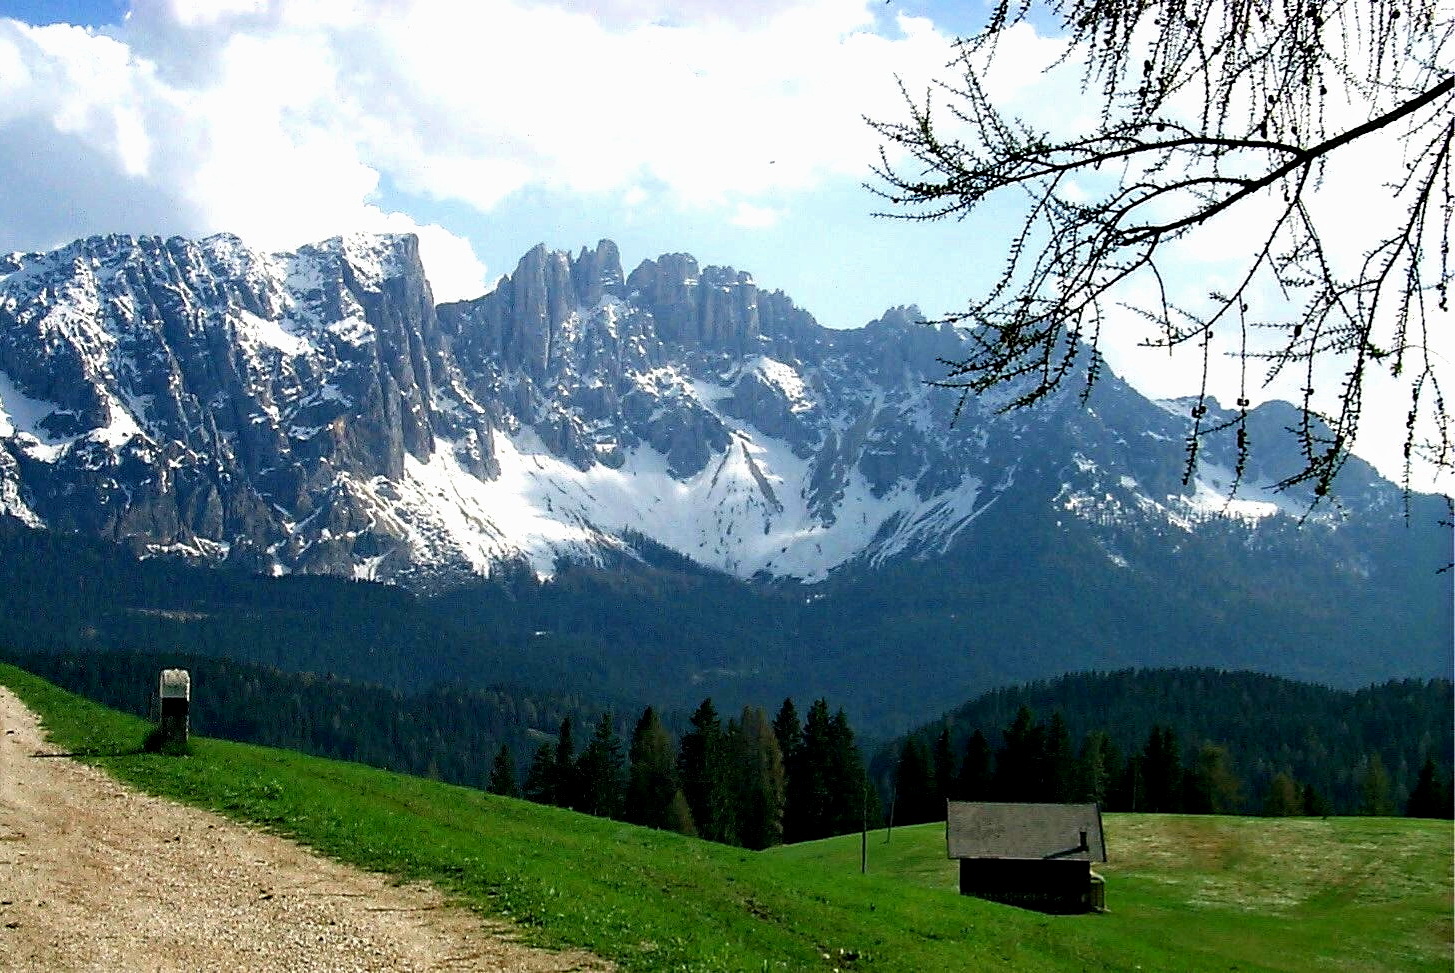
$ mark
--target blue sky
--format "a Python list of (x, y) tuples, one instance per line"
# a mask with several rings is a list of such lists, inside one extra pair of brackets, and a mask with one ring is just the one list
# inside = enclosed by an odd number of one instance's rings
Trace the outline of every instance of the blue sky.
[(129, 2), (110, 2), (106, 0), (7, 0), (0, 4), (0, 14), (33, 24), (64, 23), (80, 24), (98, 27), (121, 23), (129, 7)]
[[(479, 295), (536, 243), (573, 251), (605, 237), (617, 241), (627, 267), (672, 250), (752, 272), (762, 286), (784, 290), (827, 326), (858, 327), (895, 305), (916, 304), (931, 318), (960, 309), (998, 273), (1019, 213), (1010, 199), (964, 223), (910, 223), (873, 217), (880, 202), (865, 189), (880, 142), (862, 117), (903, 118), (897, 76), (916, 94), (947, 74), (954, 39), (976, 29), (986, 3), (931, 0), (381, 0), (0, 0), (0, 251), (48, 249), (95, 232), (202, 235), (227, 229), (262, 250), (284, 249), (349, 230), (416, 231), (437, 296), (450, 300)], [(1080, 96), (1076, 68), (1042, 71), (1060, 49), (1041, 22), (1019, 27), (1004, 40), (988, 86), (1001, 105), (1045, 128), (1075, 124), (1095, 108)], [(1113, 367), (1149, 395), (1174, 396), (1196, 392), (1200, 359), (1138, 349), (1146, 325), (1128, 311), (1103, 342)], [(1180, 246), (1174, 295), (1204, 295), (1234, 275), (1247, 230), (1230, 222)], [(1227, 402), (1238, 395), (1229, 363), (1217, 358), (1212, 392)], [(1399, 443), (1364, 448), (1389, 470)]]

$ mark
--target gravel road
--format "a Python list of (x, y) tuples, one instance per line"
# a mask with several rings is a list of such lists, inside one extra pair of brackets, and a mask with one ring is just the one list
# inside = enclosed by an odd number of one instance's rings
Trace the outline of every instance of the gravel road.
[(36, 718), (7, 688), (0, 691), (0, 971), (241, 971), (610, 970), (610, 965), (589, 954), (545, 952), (513, 941), (508, 925), (489, 923), (465, 909), (445, 905), (439, 893), (426, 886), (395, 886), (383, 877), (343, 866), (280, 838), (249, 829), (216, 815), (141, 794), (93, 768), (58, 754), (46, 740)]

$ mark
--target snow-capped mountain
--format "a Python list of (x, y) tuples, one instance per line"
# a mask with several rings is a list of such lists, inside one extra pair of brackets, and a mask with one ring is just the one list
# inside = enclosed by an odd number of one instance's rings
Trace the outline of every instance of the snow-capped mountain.
[[(1210, 445), (1192, 485), (1182, 485), (1187, 404), (1150, 402), (1113, 376), (1103, 379), (1086, 407), (1070, 392), (1034, 410), (998, 415), (996, 399), (970, 399), (955, 420), (956, 394), (926, 384), (961, 353), (963, 336), (900, 307), (858, 331), (827, 330), (780, 292), (763, 290), (745, 273), (669, 253), (625, 273), (609, 240), (574, 255), (535, 248), (485, 297), (435, 307), (412, 236), (345, 235), (286, 254), (258, 254), (227, 234), (201, 240), (94, 236), (50, 253), (0, 256), (0, 511), (36, 526), (100, 536), (148, 553), (177, 553), (279, 573), (320, 572), (428, 586), (521, 557), (545, 574), (561, 559), (633, 555), (643, 538), (730, 575), (822, 581), (837, 571), (946, 552), (1009, 497), (1034, 498), (1046, 517), (1094, 525), (1110, 565), (1126, 562), (1119, 531), (1151, 524), (1174, 540), (1226, 514), (1250, 524), (1307, 513), (1307, 499), (1263, 490), (1294, 464), (1287, 405), (1265, 405), (1250, 417), (1259, 450), (1232, 501), (1232, 446)], [(1312, 530), (1334, 530), (1346, 519), (1399, 521), (1401, 492), (1353, 460), (1340, 483), (1340, 503), (1320, 507)]]

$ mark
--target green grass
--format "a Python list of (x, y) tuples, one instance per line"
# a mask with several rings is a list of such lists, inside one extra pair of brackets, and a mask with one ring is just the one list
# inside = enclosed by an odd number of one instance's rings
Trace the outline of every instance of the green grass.
[[(1128, 943), (1156, 936), (1174, 940), (1183, 952), (1183, 968), (1314, 970), (1450, 970), (1452, 957), (1452, 823), (1384, 818), (1279, 819), (1169, 815), (1107, 814), (1104, 819), (1110, 862), (1095, 867), (1107, 878), (1108, 914), (1098, 918), (1110, 941)], [(945, 858), (944, 825), (934, 824), (873, 833), (868, 847), (870, 872), (931, 889), (954, 890), (958, 866)], [(857, 835), (774, 849), (767, 854), (808, 867), (842, 872), (860, 867), (860, 844)]]
[[(953, 865), (944, 859), (943, 826), (897, 830), (890, 845), (871, 835), (871, 875), (858, 874), (858, 837), (751, 853), (373, 769), (274, 750), (194, 737), (193, 755), (179, 758), (140, 753), (147, 724), (72, 696), (12, 667), (0, 666), (0, 679), (42, 715), (53, 740), (134, 785), (288, 834), (342, 861), (410, 880), (428, 879), (465, 906), (516, 923), (527, 940), (543, 945), (585, 947), (632, 970), (1064, 970), (1449, 969), (1450, 956), (1450, 825), (1397, 821), (1285, 822), (1112, 816), (1108, 842), (1118, 862), (1108, 869), (1111, 915), (1052, 918), (955, 895)], [(1302, 852), (1288, 852), (1288, 836), (1298, 836)]]

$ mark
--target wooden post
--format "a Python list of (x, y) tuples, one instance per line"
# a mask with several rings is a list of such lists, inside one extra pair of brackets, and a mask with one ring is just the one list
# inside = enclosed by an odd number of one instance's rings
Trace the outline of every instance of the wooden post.
[(161, 741), (163, 747), (181, 749), (186, 746), (189, 732), (190, 676), (186, 669), (166, 669), (161, 672), (160, 683), (160, 719)]
[(867, 873), (867, 794), (868, 790), (867, 775), (865, 775), (863, 791), (861, 802), (861, 874)]

